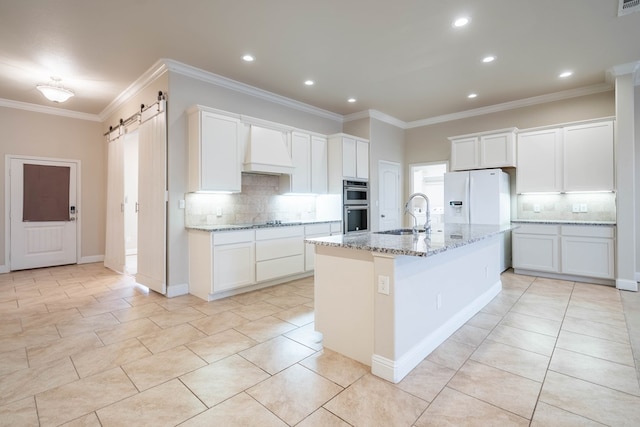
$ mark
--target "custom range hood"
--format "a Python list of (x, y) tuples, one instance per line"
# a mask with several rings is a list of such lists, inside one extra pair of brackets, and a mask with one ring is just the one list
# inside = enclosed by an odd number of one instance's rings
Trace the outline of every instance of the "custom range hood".
[(250, 125), (249, 138), (245, 154), (245, 161), (243, 167), (244, 172), (260, 173), (278, 175), (285, 174), (289, 175), (293, 173), (294, 168), (290, 154), (286, 144), (286, 134), (280, 131), (253, 125)]

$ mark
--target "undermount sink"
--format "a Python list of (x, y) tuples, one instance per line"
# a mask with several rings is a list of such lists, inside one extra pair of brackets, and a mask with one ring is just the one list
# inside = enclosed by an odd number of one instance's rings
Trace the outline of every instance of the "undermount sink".
[[(411, 229), (393, 229), (395, 230), (391, 230), (381, 231), (375, 232), (375, 234), (379, 234), (398, 235), (409, 235), (413, 234), (413, 230)], [(420, 233), (424, 233), (424, 229), (419, 229), (421, 230), (416, 230)]]

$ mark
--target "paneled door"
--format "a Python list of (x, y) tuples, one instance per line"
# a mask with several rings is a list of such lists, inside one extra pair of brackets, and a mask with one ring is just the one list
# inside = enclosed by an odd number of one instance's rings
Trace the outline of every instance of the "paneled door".
[(10, 270), (18, 270), (77, 263), (77, 173), (78, 163), (74, 161), (66, 161), (20, 158), (10, 158)]
[(401, 222), (400, 213), (401, 206), (400, 195), (400, 165), (396, 163), (384, 161), (380, 161), (378, 166), (379, 182), (379, 208), (380, 216), (378, 229), (381, 231), (395, 229), (399, 227)]

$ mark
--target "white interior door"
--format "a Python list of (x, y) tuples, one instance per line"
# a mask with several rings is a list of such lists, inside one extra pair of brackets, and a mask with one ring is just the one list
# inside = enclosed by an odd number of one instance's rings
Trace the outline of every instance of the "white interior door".
[(124, 137), (121, 136), (116, 139), (109, 141), (108, 146), (107, 198), (105, 255), (104, 264), (106, 267), (119, 272), (125, 272), (124, 215), (125, 208), (124, 199)]
[(400, 193), (400, 164), (384, 161), (379, 161), (379, 212), (380, 216), (379, 221), (379, 231), (395, 229), (400, 228), (400, 212), (401, 208)]
[(77, 263), (77, 163), (72, 161), (43, 160), (20, 158), (11, 158), (9, 167), (10, 183), (10, 270), (16, 270)]
[(166, 180), (166, 147), (167, 141), (164, 102), (159, 102), (162, 111), (152, 117), (145, 120), (143, 112), (142, 122), (139, 128), (138, 149), (139, 160), (138, 171), (138, 248), (136, 281), (159, 293), (166, 294), (166, 217), (167, 203)]

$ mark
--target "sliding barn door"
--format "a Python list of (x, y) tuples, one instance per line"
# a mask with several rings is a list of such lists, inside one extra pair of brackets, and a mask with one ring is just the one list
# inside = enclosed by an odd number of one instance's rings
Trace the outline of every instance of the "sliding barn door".
[(120, 128), (118, 128), (117, 135), (112, 132), (108, 146), (107, 198), (105, 255), (104, 264), (106, 267), (119, 272), (125, 272), (125, 266), (126, 262), (125, 253), (124, 228), (124, 142), (124, 136), (119, 136)]
[(139, 129), (138, 204), (138, 252), (136, 281), (159, 293), (166, 294), (166, 229), (167, 207), (166, 175), (167, 163), (166, 153), (167, 149), (167, 138), (165, 101), (161, 101), (141, 114), (141, 124)]

